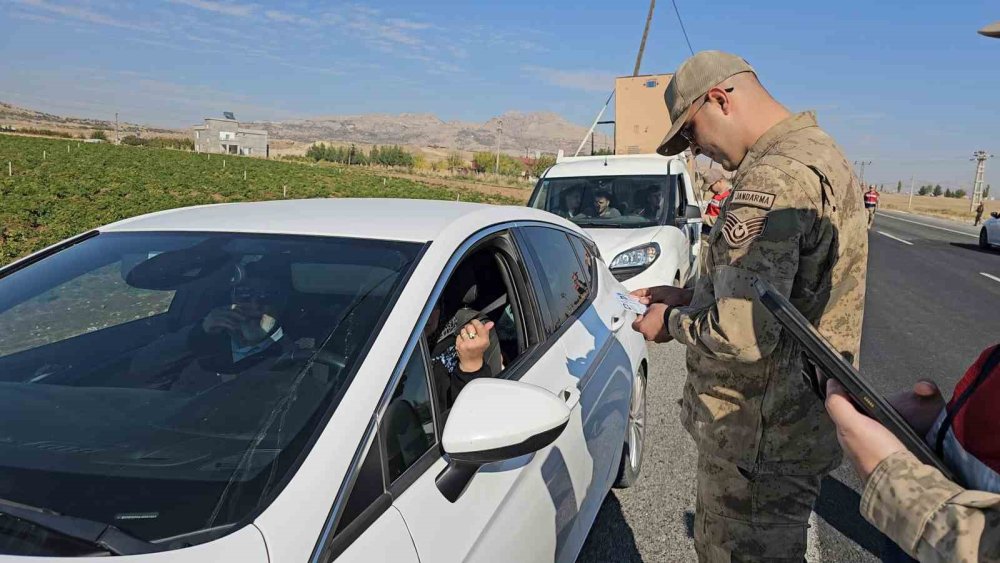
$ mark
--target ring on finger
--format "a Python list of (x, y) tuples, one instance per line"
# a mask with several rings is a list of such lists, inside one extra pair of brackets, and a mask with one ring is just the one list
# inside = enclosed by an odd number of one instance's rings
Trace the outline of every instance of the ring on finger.
[(467, 339), (471, 340), (475, 339), (477, 335), (475, 332), (469, 331), (466, 334)]

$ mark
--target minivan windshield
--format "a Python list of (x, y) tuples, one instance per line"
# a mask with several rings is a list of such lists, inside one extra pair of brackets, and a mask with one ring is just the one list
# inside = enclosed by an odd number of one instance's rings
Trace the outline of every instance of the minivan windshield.
[(570, 220), (582, 227), (639, 228), (663, 224), (674, 219), (675, 196), (670, 175), (629, 175), (625, 176), (602, 176), (541, 178), (536, 187), (529, 206), (548, 211)]
[[(419, 254), (420, 244), (360, 239), (214, 233), (106, 233), (89, 238), (0, 278), (0, 497), (7, 501), (112, 525), (133, 536), (171, 548), (207, 541), (246, 523), (270, 503), (289, 478), (345, 392)], [(77, 545), (55, 535), (20, 529), (9, 519), (0, 522), (0, 553), (60, 554)]]

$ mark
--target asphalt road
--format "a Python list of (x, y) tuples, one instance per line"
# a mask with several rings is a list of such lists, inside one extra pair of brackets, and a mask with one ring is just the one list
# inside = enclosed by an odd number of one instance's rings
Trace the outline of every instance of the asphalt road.
[[(883, 393), (906, 388), (919, 378), (931, 378), (938, 382), (946, 396), (971, 362), (985, 347), (1000, 340), (1000, 282), (983, 274), (1000, 278), (1000, 251), (979, 251), (976, 238), (977, 230), (968, 225), (892, 212), (879, 213), (870, 235), (870, 257), (861, 361), (862, 371)], [(683, 348), (673, 343), (652, 346), (648, 393), (646, 457), (640, 482), (631, 489), (613, 491), (607, 498), (578, 561), (667, 562), (696, 560), (692, 544), (696, 449), (678, 422), (680, 396), (685, 374)], [(825, 479), (810, 533), (809, 561), (878, 561), (881, 538), (858, 514), (859, 483), (847, 467), (842, 467)]]

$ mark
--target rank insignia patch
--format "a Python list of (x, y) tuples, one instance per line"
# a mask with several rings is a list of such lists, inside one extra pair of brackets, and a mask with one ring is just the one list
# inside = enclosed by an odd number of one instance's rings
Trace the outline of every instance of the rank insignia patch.
[(729, 213), (722, 228), (723, 236), (730, 247), (738, 248), (745, 247), (764, 232), (767, 221), (767, 217), (757, 217), (741, 221), (735, 214)]

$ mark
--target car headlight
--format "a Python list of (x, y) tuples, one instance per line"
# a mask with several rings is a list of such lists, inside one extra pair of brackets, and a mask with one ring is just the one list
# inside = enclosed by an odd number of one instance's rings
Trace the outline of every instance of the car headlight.
[(660, 255), (660, 246), (656, 243), (650, 243), (623, 252), (617, 255), (612, 261), (610, 265), (610, 269), (641, 268), (645, 268), (652, 264)]

